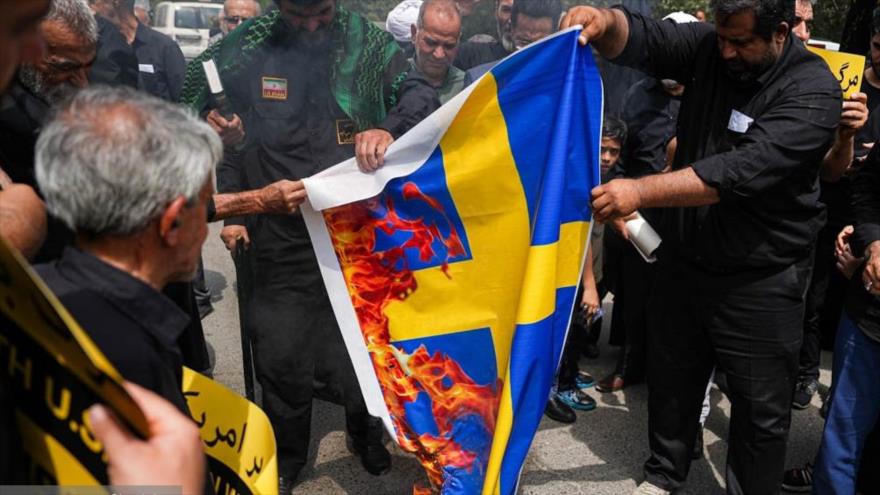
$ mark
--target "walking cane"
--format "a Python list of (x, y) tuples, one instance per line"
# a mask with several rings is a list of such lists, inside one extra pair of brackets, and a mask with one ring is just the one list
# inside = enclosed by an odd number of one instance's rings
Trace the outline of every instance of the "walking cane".
[(255, 401), (253, 360), (252, 356), (251, 339), (250, 331), (246, 315), (253, 289), (253, 285), (251, 265), (243, 239), (239, 238), (236, 243), (234, 261), (236, 269), (241, 343), (243, 363), (243, 367), (246, 396), (249, 401)]

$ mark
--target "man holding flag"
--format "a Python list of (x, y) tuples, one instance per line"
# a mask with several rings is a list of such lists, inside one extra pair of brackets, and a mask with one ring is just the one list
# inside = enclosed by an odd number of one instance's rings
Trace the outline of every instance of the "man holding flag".
[(664, 241), (659, 252), (658, 277), (649, 306), (649, 431), (651, 456), (645, 465), (646, 480), (636, 493), (666, 494), (680, 487), (686, 478), (705, 386), (714, 365), (727, 375), (732, 410), (727, 475), (727, 493), (777, 493), (782, 477), (804, 312), (804, 295), (809, 277), (811, 248), (825, 217), (818, 199), (820, 163), (832, 142), (841, 112), (840, 88), (821, 59), (807, 51), (802, 42), (789, 34), (794, 22), (793, 2), (786, 0), (714, 0), (715, 24), (659, 22), (621, 9), (572, 8), (562, 26), (584, 25), (580, 38), (616, 63), (641, 68), (656, 77), (674, 79), (686, 84), (678, 124), (678, 148), (671, 172), (637, 179), (616, 179), (592, 191), (592, 207), (597, 220), (617, 222), (641, 208), (666, 207), (659, 231)]
[[(231, 193), (261, 188), (277, 181), (302, 179), (355, 155), (366, 170), (378, 168), (388, 145), (438, 106), (435, 92), (423, 79), (407, 76), (410, 66), (392, 38), (362, 17), (338, 6), (336, 0), (275, 0), (279, 10), (248, 20), (190, 64), (181, 101), (206, 116), (227, 146), (223, 162), (218, 168), (218, 190)], [(240, 238), (249, 246), (248, 260), (258, 280), (243, 317), (253, 336), (256, 374), (262, 388), (264, 408), (274, 427), (277, 440), (282, 493), (287, 493), (307, 460), (313, 393), (345, 405), (347, 428), (354, 448), (366, 470), (375, 476), (388, 471), (392, 459), (383, 444), (381, 423), (370, 418), (343, 347), (301, 215), (264, 215), (228, 219), (220, 236), (231, 250)], [(201, 61), (214, 59), (234, 115), (227, 119), (211, 108)]]

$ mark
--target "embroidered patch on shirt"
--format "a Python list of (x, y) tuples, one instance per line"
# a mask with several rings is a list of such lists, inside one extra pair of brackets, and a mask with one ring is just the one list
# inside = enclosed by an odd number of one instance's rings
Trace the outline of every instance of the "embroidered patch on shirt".
[(279, 100), (287, 100), (288, 96), (288, 79), (268, 77), (262, 77), (262, 96), (264, 99)]
[(354, 137), (356, 133), (355, 121), (345, 119), (335, 121), (336, 125), (337, 141), (339, 145), (348, 144), (354, 144), (355, 140)]
[(151, 74), (155, 73), (154, 65), (150, 64), (139, 64), (139, 72), (149, 73)]

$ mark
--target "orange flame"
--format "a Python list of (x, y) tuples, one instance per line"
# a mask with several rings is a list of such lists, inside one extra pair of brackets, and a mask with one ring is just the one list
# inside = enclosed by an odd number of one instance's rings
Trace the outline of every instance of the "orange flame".
[[(437, 256), (431, 245), (440, 239), (447, 251), (441, 270), (449, 277), (448, 260), (467, 253), (457, 232), (446, 215), (440, 202), (424, 194), (416, 184), (409, 182), (402, 187), (404, 200), (420, 200), (442, 214), (449, 226), (449, 235), (444, 237), (435, 222), (429, 225), (421, 218), (413, 220), (402, 218), (397, 212), (390, 196), (384, 198), (385, 213), (381, 215), (380, 197), (324, 211), (325, 218), (378, 380), (401, 446), (405, 450), (415, 454), (425, 468), (434, 490), (443, 486), (444, 467), (471, 469), (478, 455), (465, 449), (451, 437), (455, 420), (467, 415), (478, 415), (490, 436), (494, 430), (499, 398), (500, 382), (483, 385), (475, 383), (452, 358), (439, 352), (430, 355), (423, 344), (410, 355), (391, 344), (386, 308), (391, 302), (404, 300), (419, 287), (405, 257), (405, 249), (418, 249), (420, 260), (427, 262)], [(418, 434), (407, 424), (405, 405), (416, 401), (420, 393), (426, 393), (431, 401), (432, 412), (439, 435)], [(376, 252), (376, 230), (389, 235), (398, 232), (407, 232), (412, 235), (400, 246)], [(414, 487), (414, 494), (426, 493), (424, 488)]]

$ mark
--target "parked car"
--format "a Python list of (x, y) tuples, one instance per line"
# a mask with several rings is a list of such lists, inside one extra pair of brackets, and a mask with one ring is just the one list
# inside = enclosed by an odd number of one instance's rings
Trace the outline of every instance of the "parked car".
[(176, 2), (166, 1), (158, 4), (154, 10), (153, 23), (153, 28), (169, 36), (177, 42), (187, 60), (194, 58), (203, 52), (207, 47), (211, 32), (219, 30), (219, 20), (224, 5), (220, 3), (196, 2)]

